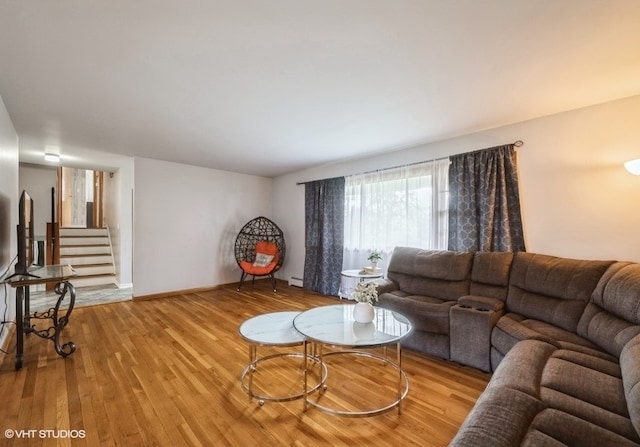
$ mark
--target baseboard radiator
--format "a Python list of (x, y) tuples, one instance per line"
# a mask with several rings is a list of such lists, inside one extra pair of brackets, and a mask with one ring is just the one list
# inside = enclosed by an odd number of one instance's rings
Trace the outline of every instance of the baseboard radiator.
[(303, 286), (303, 278), (291, 276), (288, 282), (289, 286), (299, 287), (302, 288)]

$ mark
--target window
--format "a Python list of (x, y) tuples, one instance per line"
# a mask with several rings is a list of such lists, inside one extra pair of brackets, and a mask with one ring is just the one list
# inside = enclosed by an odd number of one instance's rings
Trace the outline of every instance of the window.
[(409, 246), (430, 249), (447, 249), (447, 213), (448, 197), (447, 190), (449, 161), (448, 159), (346, 177), (345, 194), (345, 217), (344, 268), (360, 268), (368, 264), (366, 260), (369, 252), (375, 249), (383, 252), (383, 268), (395, 246)]

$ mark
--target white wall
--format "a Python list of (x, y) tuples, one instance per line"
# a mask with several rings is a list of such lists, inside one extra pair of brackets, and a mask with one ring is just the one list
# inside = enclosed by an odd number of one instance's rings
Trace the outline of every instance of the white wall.
[(46, 237), (46, 224), (51, 221), (51, 188), (56, 188), (57, 178), (56, 168), (50, 166), (19, 163), (19, 191), (26, 190), (34, 201), (34, 222), (35, 220), (34, 235), (37, 237)]
[(351, 174), (416, 162), (523, 140), (525, 145), (518, 150), (522, 208), (527, 251), (585, 259), (610, 259), (640, 261), (640, 206), (640, 178), (627, 173), (622, 166), (623, 162), (640, 156), (640, 95), (629, 98), (524, 122), (372, 157), (310, 169), (275, 178), (273, 186), (273, 216), (287, 236), (287, 259), (278, 277), (302, 276), (304, 263), (304, 186), (295, 183)]
[(132, 210), (134, 177), (134, 165), (133, 158), (123, 157), (119, 164), (119, 168), (105, 173), (104, 188), (104, 203), (106, 223), (109, 227), (112, 243), (116, 273), (116, 282), (119, 287), (132, 287), (132, 260), (133, 242), (132, 238), (133, 228)]
[[(109, 166), (92, 167), (88, 166), (81, 169), (105, 170), (104, 201), (106, 223), (109, 227), (113, 245), (117, 284), (122, 287), (131, 287), (132, 277), (132, 222), (133, 158), (112, 155), (109, 159)], [(34, 218), (36, 223), (35, 232), (36, 236), (46, 236), (46, 223), (51, 221), (51, 188), (57, 186), (57, 180), (56, 167), (24, 163), (19, 164), (19, 191), (27, 190), (34, 201)]]
[(133, 274), (134, 296), (138, 297), (153, 294), (207, 287), (239, 281), (240, 271), (235, 260), (233, 249), (237, 233), (248, 220), (261, 215), (271, 217), (272, 179), (142, 158), (135, 158), (134, 163), (134, 255)]
[[(19, 193), (18, 188), (18, 137), (3, 101), (0, 96), (0, 275), (7, 270), (12, 273), (13, 260), (17, 253), (16, 228), (17, 224), (18, 204)], [(11, 287), (6, 288), (8, 296), (4, 296), (5, 287), (0, 287), (0, 319), (11, 321), (15, 320), (15, 290)], [(0, 347), (6, 348), (5, 344), (9, 333), (9, 325), (0, 325)]]

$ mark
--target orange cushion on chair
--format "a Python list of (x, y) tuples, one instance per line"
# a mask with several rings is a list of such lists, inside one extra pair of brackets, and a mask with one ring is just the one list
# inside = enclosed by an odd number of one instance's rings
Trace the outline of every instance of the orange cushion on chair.
[(255, 253), (261, 253), (274, 256), (274, 259), (276, 259), (278, 255), (278, 249), (277, 245), (273, 242), (269, 241), (260, 241), (256, 244)]
[(251, 275), (258, 276), (269, 275), (275, 268), (279, 260), (279, 252), (278, 247), (274, 242), (268, 241), (259, 241), (256, 245), (255, 250), (256, 254), (264, 254), (262, 255), (272, 256), (271, 261), (266, 265), (256, 265), (256, 263), (248, 261), (241, 261), (240, 266), (242, 270)]
[(256, 276), (261, 276), (268, 275), (272, 272), (278, 262), (274, 259), (271, 263), (264, 267), (254, 266), (252, 262), (248, 261), (240, 261), (240, 268), (248, 274)]

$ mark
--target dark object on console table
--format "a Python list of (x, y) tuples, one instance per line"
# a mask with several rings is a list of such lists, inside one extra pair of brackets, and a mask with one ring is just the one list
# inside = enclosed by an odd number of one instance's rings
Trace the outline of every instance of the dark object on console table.
[[(32, 333), (38, 336), (52, 341), (57, 354), (64, 358), (75, 352), (76, 347), (74, 343), (70, 341), (64, 344), (60, 344), (60, 334), (68, 323), (75, 304), (75, 288), (68, 280), (77, 273), (68, 265), (52, 265), (29, 270), (28, 274), (22, 275), (15, 275), (5, 280), (10, 286), (16, 288), (16, 352), (15, 369), (18, 370), (22, 368), (24, 352), (24, 335)], [(37, 312), (31, 313), (29, 287), (34, 285), (56, 283), (54, 291), (59, 296), (54, 306), (43, 312)], [(30, 324), (32, 319), (40, 320), (45, 319), (51, 320), (52, 326), (46, 329), (36, 329), (35, 325)], [(60, 307), (67, 296), (70, 302), (63, 315), (60, 315)]]

